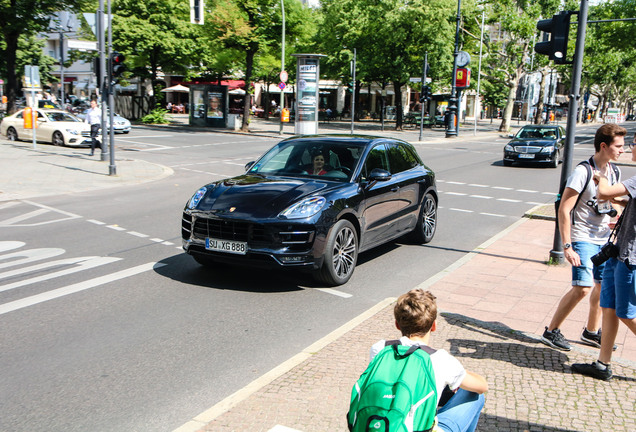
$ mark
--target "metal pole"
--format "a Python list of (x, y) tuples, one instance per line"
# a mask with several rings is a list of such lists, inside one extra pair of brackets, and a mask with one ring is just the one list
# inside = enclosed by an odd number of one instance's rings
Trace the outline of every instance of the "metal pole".
[(100, 161), (108, 161), (108, 148), (105, 143), (106, 131), (106, 116), (107, 98), (108, 92), (106, 82), (107, 84), (106, 64), (105, 25), (104, 4), (104, 0), (99, 0), (99, 8), (97, 12), (96, 29), (98, 35), (99, 47), (99, 60), (100, 78), (97, 91), (99, 99), (99, 105), (102, 113), (100, 126), (101, 136), (100, 149), (101, 147)]
[[(580, 97), (580, 87), (586, 30), (586, 25), (588, 13), (588, 0), (581, 0), (578, 18), (578, 24), (576, 46), (573, 62), (572, 77), (572, 85), (570, 95), (569, 107), (566, 130), (566, 139), (564, 149), (564, 158), (561, 171), (559, 194), (562, 194), (565, 187), (566, 182), (571, 170), (576, 129), (576, 122), (578, 107), (578, 101)], [(563, 247), (559, 230), (557, 217), (554, 236), (553, 248), (550, 252), (550, 257), (551, 261), (561, 263), (564, 261)]]
[(64, 80), (64, 34), (63, 29), (60, 22), (59, 34), (60, 50), (60, 68), (61, 78), (60, 76), (61, 82), (61, 105), (64, 109), (65, 105)]
[[(281, 66), (281, 74), (285, 69), (285, 15), (284, 0), (281, 0), (282, 20), (282, 43)], [(279, 134), (283, 134), (283, 120), (282, 122), (283, 114), (282, 116), (284, 105), (284, 89), (281, 89), (280, 96), (280, 125)]]
[[(113, 95), (112, 70), (110, 70), (109, 75), (108, 107), (109, 109), (109, 133), (110, 155), (109, 176), (116, 175), (116, 169), (114, 157), (114, 134), (113, 130), (114, 122), (114, 99)], [(112, 23), (111, 4), (111, 0), (108, 0), (108, 58), (112, 58)]]
[(477, 106), (479, 106), (479, 114), (481, 114), (480, 88), (481, 67), (482, 63), (483, 38), (485, 18), (485, 11), (482, 11), (481, 33), (480, 38), (480, 42), (479, 63), (478, 68), (477, 87), (477, 91), (475, 107), (474, 135), (476, 135), (477, 129)]
[(38, 104), (36, 99), (34, 66), (31, 66), (29, 70), (30, 70), (31, 96), (32, 94), (32, 135), (33, 149), (36, 149), (36, 128), (37, 114)]
[[(421, 113), (420, 126), (419, 141), (422, 141), (423, 137), (423, 128), (425, 108), (424, 104), (428, 104), (428, 99), (425, 100), (425, 101), (421, 103)], [(423, 66), (422, 77), (422, 90), (426, 84), (427, 68), (428, 64), (427, 63), (427, 59), (428, 53), (426, 52)]]
[(452, 88), (450, 102), (447, 128), (446, 133), (446, 138), (453, 138), (457, 136), (457, 129), (456, 122), (458, 109), (457, 102), (458, 104), (458, 99), (456, 83), (457, 59), (458, 53), (459, 39), (460, 21), (461, 17), (460, 13), (461, 9), (461, 0), (458, 0), (458, 4), (456, 22), (456, 27), (454, 51), (453, 55), (454, 57), (452, 75)]
[(353, 86), (352, 90), (351, 111), (351, 134), (355, 133), (354, 132), (354, 126), (355, 108), (356, 78), (356, 58), (357, 52), (355, 47), (354, 50), (354, 56), (352, 64), (352, 80)]

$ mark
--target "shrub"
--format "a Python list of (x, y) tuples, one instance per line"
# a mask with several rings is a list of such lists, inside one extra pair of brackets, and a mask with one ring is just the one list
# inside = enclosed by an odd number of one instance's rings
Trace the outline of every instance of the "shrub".
[(148, 114), (141, 118), (141, 122), (145, 124), (167, 124), (170, 122), (166, 117), (167, 111), (162, 108), (156, 108)]

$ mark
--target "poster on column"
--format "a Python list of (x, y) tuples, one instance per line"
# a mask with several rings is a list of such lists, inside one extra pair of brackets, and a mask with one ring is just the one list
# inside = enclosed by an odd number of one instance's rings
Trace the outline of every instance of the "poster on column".
[(298, 97), (298, 121), (316, 121), (316, 105), (317, 68), (316, 64), (299, 65), (298, 90), (299, 90)]
[(223, 96), (221, 93), (213, 92), (208, 93), (209, 102), (207, 114), (207, 118), (223, 118), (223, 109), (222, 104)]

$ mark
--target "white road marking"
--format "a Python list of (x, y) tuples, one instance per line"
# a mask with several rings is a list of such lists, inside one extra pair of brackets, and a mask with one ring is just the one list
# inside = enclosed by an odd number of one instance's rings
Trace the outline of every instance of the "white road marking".
[(469, 197), (483, 199), (492, 199), (493, 197), (488, 196), (476, 195), (469, 195)]
[[(150, 138), (165, 138), (174, 136), (172, 135), (155, 135), (153, 136), (134, 136), (135, 139)], [(118, 137), (118, 141), (124, 141), (128, 142), (129, 140), (129, 138), (122, 137)]]
[(104, 225), (107, 223), (99, 221), (93, 219), (90, 219), (86, 221), (97, 225)]
[[(0, 227), (5, 226), (36, 226), (74, 219), (81, 218), (81, 216), (51, 207), (26, 200), (22, 202), (32, 206), (39, 207), (39, 209), (2, 221), (0, 221)], [(48, 212), (52, 212), (63, 215), (65, 217), (58, 217), (54, 219), (49, 218), (45, 221), (41, 222), (22, 224), (17, 223), (48, 213)]]
[(344, 293), (344, 292), (329, 288), (316, 288), (316, 290), (324, 292), (330, 294), (338, 296), (344, 298), (348, 298), (352, 297), (352, 294)]
[(467, 195), (466, 193), (452, 192), (446, 192), (447, 195), (465, 196)]
[(150, 237), (148, 235), (141, 233), (140, 233), (133, 231), (128, 231), (127, 233), (134, 236), (142, 238)]
[(472, 210), (461, 209), (455, 208), (449, 208), (449, 210), (457, 211), (459, 212), (470, 213), (474, 213), (474, 211)]
[(20, 203), (17, 201), (9, 201), (0, 204), (0, 210), (14, 206)]
[[(77, 266), (71, 268), (48, 274), (5, 285), (0, 285), (0, 292), (6, 291), (35, 283), (37, 283), (85, 270), (114, 262), (121, 260), (121, 258), (113, 257), (79, 257), (79, 258), (60, 260), (56, 262), (43, 264), (22, 269), (23, 273), (27, 273), (52, 266), (62, 265), (77, 264)], [(11, 274), (16, 272), (7, 272)]]
[[(58, 248), (39, 248), (37, 249), (31, 249), (12, 253), (0, 256), (0, 269), (25, 264), (31, 262), (54, 257), (63, 254), (66, 250)], [(1, 263), (1, 261), (6, 261), (8, 262)], [(24, 257), (21, 259), (16, 259), (16, 258)]]
[(491, 186), (479, 184), (468, 184), (468, 186), (484, 188), (487, 188)]
[(20, 241), (0, 241), (0, 252), (4, 252), (6, 251), (20, 248), (25, 245), (25, 243)]
[(514, 189), (510, 187), (494, 186), (493, 189), (503, 190), (510, 191)]
[(39, 209), (30, 212), (24, 213), (15, 217), (7, 219), (3, 221), (0, 221), (0, 226), (7, 226), (17, 224), (14, 226), (21, 226), (15, 222), (20, 222), (50, 212), (46, 209)]
[(86, 281), (78, 283), (29, 297), (15, 301), (0, 305), (0, 315), (64, 296), (75, 293), (132, 276), (157, 268), (165, 266), (165, 264), (152, 262), (128, 269), (108, 275), (99, 277)]
[(446, 182), (449, 184), (463, 185), (467, 184), (463, 182), (450, 181)]
[(118, 231), (125, 231), (128, 229), (119, 226), (115, 224), (113, 225), (108, 225), (105, 227)]
[(478, 214), (488, 216), (501, 217), (506, 217), (506, 215), (499, 214), (485, 213), (483, 212)]
[(163, 239), (155, 238), (151, 238), (150, 240), (157, 243), (162, 243), (164, 240)]
[(509, 202), (514, 203), (520, 203), (521, 201), (522, 200), (511, 199), (501, 198), (497, 198), (497, 201)]
[(516, 189), (516, 192), (533, 193), (538, 193), (538, 191), (534, 190), (518, 189)]

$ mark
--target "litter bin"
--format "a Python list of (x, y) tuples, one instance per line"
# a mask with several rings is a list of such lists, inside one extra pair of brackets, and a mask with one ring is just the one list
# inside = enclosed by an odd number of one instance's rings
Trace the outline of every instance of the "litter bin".
[(240, 121), (240, 115), (236, 114), (228, 114), (228, 120), (227, 127), (228, 129), (239, 130), (241, 126)]

